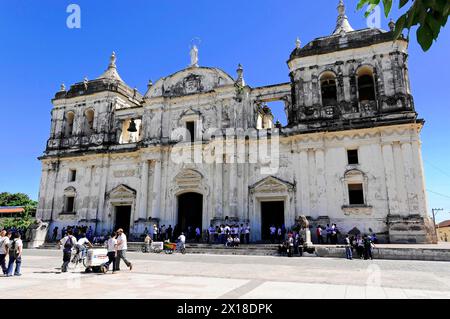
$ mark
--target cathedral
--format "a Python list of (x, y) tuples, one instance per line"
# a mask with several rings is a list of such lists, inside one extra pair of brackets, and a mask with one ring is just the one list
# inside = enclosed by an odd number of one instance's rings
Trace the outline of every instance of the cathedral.
[[(252, 88), (244, 79), (244, 69), (240, 64), (233, 76), (218, 68), (200, 66), (198, 47), (192, 47), (189, 67), (151, 83), (144, 95), (126, 84), (119, 74), (114, 53), (105, 72), (95, 80), (86, 79), (67, 88), (63, 85), (52, 101), (51, 130), (44, 154), (40, 158), (42, 169), (37, 217), (50, 224), (50, 229), (72, 225), (90, 225), (97, 235), (120, 227), (135, 238), (154, 225), (171, 225), (185, 231), (189, 226), (204, 229), (221, 224), (250, 224), (251, 240), (256, 242), (267, 239), (269, 227), (284, 225), (289, 229), (305, 216), (313, 230), (317, 225), (337, 224), (342, 233), (376, 233), (380, 242), (399, 243), (430, 243), (435, 241), (434, 227), (428, 216), (420, 136), (424, 122), (416, 113), (408, 76), (408, 43), (404, 36), (393, 42), (394, 22), (389, 23), (389, 31), (373, 28), (354, 30), (348, 20), (342, 0), (338, 4), (338, 17), (334, 31), (329, 35), (317, 38), (303, 46), (299, 39), (288, 60), (290, 82)], [(287, 118), (287, 125), (275, 121), (269, 103), (282, 100)]]

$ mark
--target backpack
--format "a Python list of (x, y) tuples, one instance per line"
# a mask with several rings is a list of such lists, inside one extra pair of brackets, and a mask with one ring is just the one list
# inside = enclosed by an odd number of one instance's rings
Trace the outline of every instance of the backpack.
[(64, 251), (69, 252), (67, 251), (71, 251), (74, 245), (73, 242), (72, 237), (69, 236), (67, 241), (65, 242), (64, 247)]
[(15, 258), (17, 257), (18, 253), (17, 244), (16, 240), (13, 240), (10, 247), (9, 248), (9, 256), (11, 256)]

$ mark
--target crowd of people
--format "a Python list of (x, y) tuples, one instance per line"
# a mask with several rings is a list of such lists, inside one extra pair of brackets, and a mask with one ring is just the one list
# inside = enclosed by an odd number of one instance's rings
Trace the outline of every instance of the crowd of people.
[(346, 235), (345, 240), (346, 258), (350, 260), (353, 259), (353, 251), (355, 250), (359, 259), (365, 259), (363, 260), (373, 259), (373, 249), (378, 242), (376, 235), (369, 236), (371, 235), (360, 235), (354, 236)]
[(69, 230), (71, 231), (73, 236), (78, 240), (81, 236), (83, 234), (89, 241), (93, 242), (95, 238), (94, 237), (94, 231), (91, 226), (81, 225), (75, 225), (71, 226), (64, 226), (60, 231), (58, 226), (54, 227), (52, 231), (51, 241), (54, 242), (58, 242), (58, 241), (66, 236)]
[(302, 236), (300, 232), (294, 231), (288, 233), (287, 238), (285, 241), (280, 242), (278, 247), (278, 251), (280, 255), (287, 255), (288, 257), (292, 257), (296, 255), (302, 256), (303, 255), (303, 251), (304, 239)]
[(276, 242), (281, 243), (286, 239), (286, 235), (287, 231), (285, 226), (283, 223), (283, 225), (276, 227), (275, 225), (271, 225), (269, 228), (269, 237), (272, 244), (273, 244)]
[(340, 232), (336, 224), (332, 224), (331, 227), (328, 223), (326, 227), (319, 225), (318, 225), (316, 229), (316, 234), (318, 242), (318, 244), (329, 244), (336, 245), (338, 242), (338, 236)]
[(237, 247), (241, 244), (250, 244), (250, 227), (247, 223), (246, 225), (242, 224), (222, 224), (215, 227), (212, 224), (208, 229), (208, 243), (224, 244), (227, 247)]
[[(232, 224), (223, 224), (215, 226), (211, 225), (205, 230), (203, 230), (199, 227), (191, 226), (187, 226), (185, 230), (181, 230), (179, 226), (175, 224), (175, 227), (163, 225), (159, 226), (154, 224), (151, 230), (152, 241), (161, 241), (159, 242), (169, 241), (173, 242), (178, 239), (181, 233), (185, 236), (187, 241), (194, 241), (198, 243), (205, 241), (212, 244), (222, 244), (228, 247), (237, 246), (241, 243), (250, 243), (250, 228), (248, 224), (244, 225)], [(142, 236), (145, 239), (150, 233), (149, 229), (146, 227)]]

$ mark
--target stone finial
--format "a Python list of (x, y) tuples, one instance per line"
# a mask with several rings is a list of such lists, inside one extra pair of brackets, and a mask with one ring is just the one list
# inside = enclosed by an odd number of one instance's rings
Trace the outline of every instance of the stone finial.
[(344, 2), (343, 0), (339, 0), (339, 3), (337, 8), (338, 10), (339, 15), (345, 15), (346, 11)]
[(152, 88), (153, 84), (152, 80), (149, 80), (147, 85), (147, 89), (150, 90)]
[(297, 37), (296, 42), (296, 48), (299, 49), (301, 48), (301, 42), (299, 38), (300, 37)]
[(392, 30), (392, 33), (395, 29), (396, 24), (395, 23), (393, 19), (391, 17), (389, 24), (388, 25), (391, 32)]
[(196, 45), (193, 45), (193, 46), (190, 51), (190, 55), (191, 59), (190, 67), (199, 67), (198, 49)]
[(117, 58), (115, 52), (113, 51), (110, 57), (110, 61), (107, 70), (98, 78), (100, 79), (119, 80), (117, 81), (123, 82), (123, 81), (118, 73), (116, 65), (116, 62)]
[(89, 80), (88, 80), (87, 76), (85, 76), (83, 82), (85, 91), (86, 90), (88, 89), (88, 84)]
[(354, 31), (354, 30), (351, 26), (346, 15), (346, 11), (344, 1), (340, 0), (337, 8), (338, 12), (338, 16), (335, 31), (334, 29), (333, 35), (336, 35)]
[(114, 51), (113, 51), (110, 58), (110, 63), (108, 68), (116, 68), (116, 55)]
[(66, 90), (65, 84), (63, 82), (60, 87), (60, 91), (63, 92), (67, 91)]

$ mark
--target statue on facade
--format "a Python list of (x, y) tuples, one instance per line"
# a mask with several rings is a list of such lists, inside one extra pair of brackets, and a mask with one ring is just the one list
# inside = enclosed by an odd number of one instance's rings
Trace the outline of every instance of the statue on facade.
[(190, 68), (191, 67), (199, 67), (198, 49), (196, 45), (193, 45), (193, 46), (190, 52), (191, 60)]

